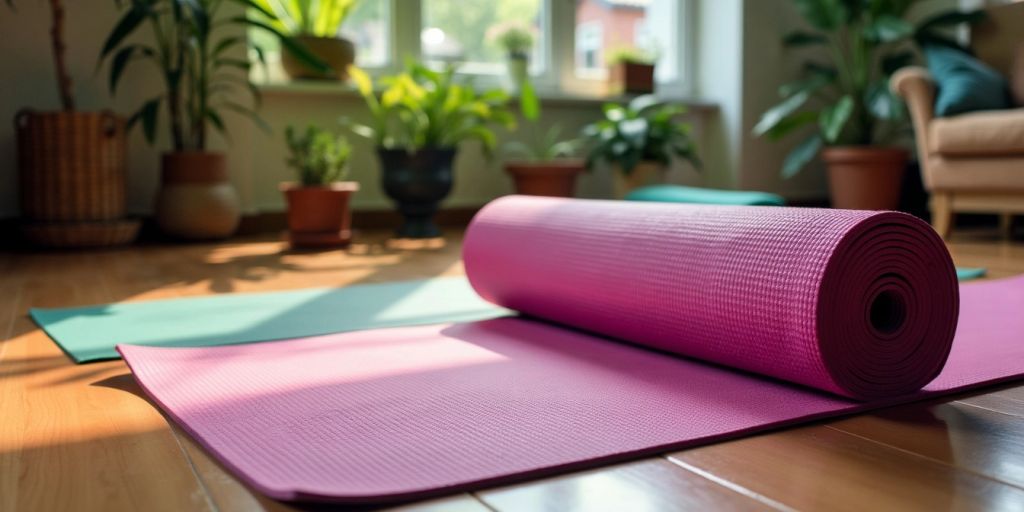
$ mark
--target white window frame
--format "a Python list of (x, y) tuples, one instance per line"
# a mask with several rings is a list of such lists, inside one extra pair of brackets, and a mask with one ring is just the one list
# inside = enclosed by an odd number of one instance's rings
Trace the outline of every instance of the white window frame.
[[(601, 97), (607, 95), (606, 73), (576, 73), (576, 0), (542, 0), (541, 28), (545, 43), (539, 62), (531, 65), (533, 81), (541, 95), (561, 97)], [(389, 2), (388, 57), (386, 65), (365, 68), (372, 75), (385, 75), (400, 72), (407, 57), (421, 58), (421, 34), (423, 15), (423, 0), (376, 0)], [(698, 0), (678, 0), (676, 25), (680, 31), (675, 52), (680, 60), (676, 79), (657, 83), (660, 96), (687, 97), (692, 94), (694, 62), (694, 3)], [(492, 67), (467, 65), (458, 74), (473, 78), (475, 84), (485, 87), (499, 86), (505, 78), (501, 73), (479, 71)]]

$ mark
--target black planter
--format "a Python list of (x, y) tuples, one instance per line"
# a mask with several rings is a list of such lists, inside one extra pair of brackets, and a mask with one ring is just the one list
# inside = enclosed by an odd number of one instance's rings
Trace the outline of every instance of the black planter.
[(397, 232), (397, 236), (405, 238), (428, 238), (440, 236), (441, 232), (433, 220), (441, 202), (450, 192), (453, 182), (452, 165), (456, 152), (456, 148), (427, 148), (411, 152), (401, 149), (378, 149), (382, 172), (382, 185), (387, 195), (396, 202), (397, 208), (404, 218), (404, 222)]

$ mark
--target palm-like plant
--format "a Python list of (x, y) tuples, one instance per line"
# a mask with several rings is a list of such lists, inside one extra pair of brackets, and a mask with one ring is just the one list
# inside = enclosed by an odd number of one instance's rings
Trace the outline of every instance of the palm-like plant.
[[(129, 119), (129, 127), (141, 123), (145, 136), (150, 143), (154, 142), (161, 104), (166, 104), (173, 150), (205, 150), (209, 125), (224, 133), (225, 127), (221, 112), (230, 111), (247, 116), (262, 124), (252, 108), (237, 101), (238, 92), (248, 90), (258, 98), (255, 87), (248, 81), (249, 61), (230, 57), (230, 49), (245, 46), (245, 36), (225, 29), (229, 27), (254, 27), (271, 32), (307, 64), (321, 70), (327, 69), (321, 62), (268, 24), (239, 15), (220, 15), (220, 10), (228, 1), (263, 11), (253, 0), (129, 0), (125, 12), (108, 37), (101, 51), (100, 61), (110, 59), (109, 88), (114, 93), (129, 63), (141, 60), (152, 61), (162, 72), (164, 91), (144, 103)], [(129, 42), (128, 38), (143, 26), (151, 27), (154, 44)]]
[(275, 0), (252, 0), (253, 4), (258, 7), (258, 11), (266, 16), (266, 22), (281, 33), (294, 36), (300, 36), (333, 37), (337, 36), (344, 22), (358, 4), (360, 0), (321, 0), (317, 1)]
[(898, 69), (915, 61), (916, 57), (911, 43), (957, 45), (955, 41), (944, 35), (943, 30), (965, 22), (974, 22), (985, 15), (980, 11), (966, 12), (947, 11), (934, 15), (916, 26), (905, 19), (908, 9), (924, 0), (794, 0), (797, 8), (814, 31), (796, 31), (784, 36), (783, 44), (789, 48), (818, 47), (826, 49), (830, 63), (811, 59), (804, 64), (802, 78), (780, 88), (781, 103), (764, 113), (754, 130), (754, 134), (776, 140), (802, 127), (816, 124), (817, 130), (794, 148), (785, 160), (782, 171), (784, 178), (793, 176), (815, 157), (824, 145), (870, 145), (882, 141), (905, 123), (904, 105), (888, 90), (889, 76)]
[(496, 146), (496, 137), (491, 128), (493, 124), (514, 127), (514, 117), (507, 108), (508, 94), (498, 89), (476, 93), (471, 84), (458, 84), (454, 78), (455, 69), (451, 65), (440, 71), (433, 70), (418, 62), (409, 62), (406, 71), (400, 74), (381, 78), (380, 82), (385, 88), (378, 100), (374, 92), (372, 82), (365, 72), (353, 67), (348, 71), (366, 102), (373, 117), (373, 125), (349, 124), (355, 133), (369, 138), (382, 148), (402, 148), (409, 149), (453, 147), (465, 140), (475, 139), (481, 142), (488, 152)]

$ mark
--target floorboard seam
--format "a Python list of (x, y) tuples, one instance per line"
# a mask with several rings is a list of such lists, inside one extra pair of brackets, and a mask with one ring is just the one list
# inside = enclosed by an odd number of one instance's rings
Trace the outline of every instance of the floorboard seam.
[(173, 426), (168, 418), (162, 414), (168, 425), (170, 432), (181, 452), (190, 471), (193, 475), (202, 491), (210, 509), (215, 512), (220, 512), (219, 508), (215, 502), (210, 491), (205, 482), (197, 470), (193, 461), (190, 455), (180, 439), (177, 429)]
[(918, 458), (960, 471), (968, 473), (996, 483), (1024, 490), (1024, 487), (1014, 483), (1002, 480), (994, 476), (983, 473), (973, 469), (959, 466), (912, 451), (888, 444), (874, 439), (840, 429), (830, 425), (822, 425), (825, 427), (845, 435), (847, 435), (893, 450)]
[(685, 470), (695, 474), (725, 488), (778, 510), (788, 512), (796, 512), (796, 509), (759, 493), (706, 471), (669, 455), (664, 457), (671, 463)]
[(1015, 419), (1020, 419), (1024, 418), (1024, 416), (1013, 413), (1009, 413), (1004, 411), (997, 410), (982, 406), (958, 400), (954, 402), (960, 404), (967, 406), (972, 407), (999, 414), (1011, 417)]

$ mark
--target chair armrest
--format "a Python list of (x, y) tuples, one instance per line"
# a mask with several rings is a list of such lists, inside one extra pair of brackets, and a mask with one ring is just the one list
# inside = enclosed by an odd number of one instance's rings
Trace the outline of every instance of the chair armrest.
[(894, 73), (890, 81), (890, 88), (892, 92), (904, 99), (910, 112), (914, 127), (919, 152), (922, 159), (931, 151), (932, 146), (929, 142), (928, 127), (934, 117), (935, 85), (930, 74), (926, 69), (919, 67), (905, 67)]

